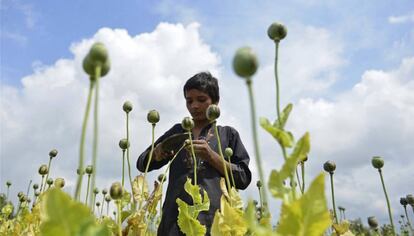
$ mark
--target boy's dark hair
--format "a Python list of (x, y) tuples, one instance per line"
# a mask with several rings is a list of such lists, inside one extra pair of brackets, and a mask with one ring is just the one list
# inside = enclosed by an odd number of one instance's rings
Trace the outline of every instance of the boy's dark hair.
[(217, 79), (214, 77), (208, 72), (200, 72), (195, 75), (189, 79), (188, 79), (183, 88), (184, 96), (185, 97), (187, 91), (192, 89), (196, 89), (205, 93), (209, 95), (212, 100), (212, 103), (216, 103), (219, 102), (220, 97), (219, 96), (219, 88)]

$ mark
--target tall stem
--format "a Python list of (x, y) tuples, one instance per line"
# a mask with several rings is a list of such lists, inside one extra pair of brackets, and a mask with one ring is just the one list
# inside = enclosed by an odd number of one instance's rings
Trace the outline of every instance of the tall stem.
[[(85, 141), (86, 135), (87, 122), (88, 120), (90, 108), (94, 85), (95, 85), (94, 79), (91, 78), (90, 82), (89, 95), (88, 93), (87, 103), (84, 116), (82, 127), (81, 137), (80, 144), (79, 159), (78, 168), (79, 170), (83, 170), (84, 152)], [(82, 180), (83, 176), (82, 174), (79, 174), (77, 180), (76, 188), (75, 193), (75, 199), (80, 199), (80, 192), (82, 184)]]
[(392, 214), (390, 205), (386, 189), (383, 178), (382, 171), (381, 169), (378, 169), (382, 184), (383, 189), (385, 196), (387, 204), (387, 205), (389, 216), (390, 221), (393, 233), (395, 236), (395, 230), (393, 222)]
[[(97, 66), (95, 69), (96, 79), (95, 95), (94, 112), (94, 119), (93, 140), (92, 161), (93, 170), (92, 175), (92, 181), (90, 188), (91, 193), (95, 187), (95, 182), (97, 170), (97, 164), (98, 140), (98, 127), (99, 129), (98, 122), (98, 114), (99, 90), (99, 82), (101, 75), (101, 66)], [(92, 195), (91, 194), (89, 201), (91, 205), (92, 203)]]
[(102, 201), (102, 205), (100, 215), (102, 218), (103, 207), (104, 209), (105, 198), (105, 194), (103, 194)]
[(281, 128), (282, 128), (281, 124), (280, 115), (280, 98), (279, 87), (278, 70), (278, 55), (279, 41), (275, 41), (275, 61), (274, 68), (276, 87), (276, 105), (277, 115), (280, 129)]
[(189, 136), (191, 152), (194, 164), (194, 185), (197, 185), (197, 164), (194, 148), (191, 134), (191, 130), (188, 134)]
[(48, 179), (50, 171), (51, 162), (52, 158), (50, 156), (48, 164), (48, 169), (46, 177), (46, 181)]
[[(147, 173), (152, 159), (154, 149), (155, 137), (154, 130), (155, 132), (155, 123), (153, 123), (152, 126), (152, 141), (151, 148), (147, 164), (145, 169), (143, 181), (142, 188), (142, 193), (144, 193), (144, 189), (146, 178)], [(142, 203), (142, 201), (140, 201), (139, 205), (139, 209), (141, 209)]]
[(117, 216), (118, 232), (119, 236), (122, 236), (122, 232), (121, 211), (121, 200), (116, 200), (117, 212)]
[(41, 184), (40, 188), (40, 192), (41, 194), (43, 190), (41, 189), (43, 189), (44, 181), (44, 175), (42, 175)]
[(232, 182), (232, 185), (235, 186), (235, 182), (234, 177), (232, 172), (232, 168), (231, 157), (230, 155), (228, 158), (229, 159), (229, 163), (230, 165), (229, 166), (230, 170), (230, 174)]
[(231, 187), (227, 171), (226, 163), (224, 158), (222, 150), (220, 137), (218, 131), (217, 124), (216, 126), (216, 121), (214, 121), (213, 124), (217, 141), (218, 143), (219, 154), (222, 160), (224, 172), (225, 173), (225, 177), (227, 186), (227, 189), (230, 190), (231, 188)]
[(122, 150), (122, 188), (124, 188), (124, 183), (125, 167), (125, 150)]
[[(88, 205), (88, 197), (89, 191), (90, 181), (90, 177), (92, 176), (88, 175), (87, 189), (85, 201), (85, 205)], [(93, 209), (95, 206), (92, 206)]]
[[(263, 183), (263, 204), (267, 207), (267, 196), (266, 183), (264, 179), (264, 173), (262, 167), (260, 153), (259, 148), (257, 131), (256, 126), (256, 116), (255, 107), (254, 96), (252, 86), (251, 78), (246, 78), (246, 82), (248, 89), (249, 97), (251, 112), (251, 121), (253, 136), (253, 140), (255, 149), (256, 163), (258, 169), (260, 181)], [(267, 209), (265, 210), (267, 213)]]
[(414, 236), (414, 231), (411, 224), (410, 220), (407, 213), (406, 205), (404, 205), (404, 209), (407, 221), (407, 225), (408, 224), (410, 229)]
[(32, 181), (31, 179), (29, 182), (29, 184), (27, 190), (26, 196), (29, 196), (30, 188)]
[(336, 211), (335, 199), (334, 195), (334, 191), (333, 176), (333, 172), (330, 172), (330, 178), (331, 186), (332, 200), (334, 215), (335, 221), (337, 225), (338, 223), (338, 219)]
[(9, 192), (10, 186), (7, 186), (7, 193), (6, 198), (8, 201), (9, 197)]
[[(133, 193), (133, 183), (131, 174), (130, 157), (130, 148), (128, 144), (127, 149), (127, 158), (128, 170), (129, 178), (131, 189), (131, 193)], [(127, 143), (129, 144), (129, 113), (127, 113), (126, 122), (126, 127)], [(133, 197), (133, 201), (135, 202), (135, 200)]]

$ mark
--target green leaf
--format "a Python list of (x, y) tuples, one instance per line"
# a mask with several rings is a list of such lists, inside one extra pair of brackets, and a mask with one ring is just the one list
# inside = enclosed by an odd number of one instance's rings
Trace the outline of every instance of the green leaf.
[(206, 234), (206, 227), (199, 222), (199, 221), (194, 218), (193, 218), (191, 214), (189, 214), (190, 210), (188, 207), (187, 203), (186, 203), (180, 199), (177, 199), (178, 209), (179, 213), (177, 222), (179, 226), (181, 231), (186, 235), (191, 236), (202, 236)]
[(245, 224), (243, 216), (243, 211), (237, 208), (231, 207), (224, 196), (222, 196), (221, 199), (220, 211), (218, 210), (216, 211), (212, 226), (211, 235), (214, 236), (225, 235), (240, 236), (244, 235), (247, 231), (247, 227)]
[(275, 236), (279, 235), (275, 232), (273, 232), (271, 224), (268, 224), (266, 220), (261, 222), (258, 222), (258, 220), (256, 216), (256, 210), (253, 201), (249, 201), (246, 209), (244, 215), (245, 222), (248, 227), (248, 230), (253, 234), (251, 235), (260, 236)]
[(41, 218), (42, 223), (40, 227), (42, 236), (52, 236), (57, 235), (61, 236), (82, 235), (110, 235), (108, 228), (104, 225), (97, 225), (95, 222), (95, 218), (88, 207), (78, 202), (73, 201), (70, 196), (59, 189), (52, 188), (46, 192), (46, 193), (43, 197), (41, 204), (42, 211)]
[(268, 184), (269, 190), (273, 197), (283, 199), (287, 199), (288, 195), (289, 194), (291, 190), (290, 188), (285, 186), (284, 181), (284, 180), (288, 178), (289, 176), (283, 173), (279, 172), (275, 170), (272, 170), (269, 179)]
[(194, 204), (200, 204), (202, 201), (200, 193), (200, 189), (198, 185), (194, 185), (191, 183), (191, 179), (187, 178), (187, 180), (184, 186), (185, 191), (192, 197)]
[[(307, 156), (310, 150), (310, 137), (308, 132), (306, 132), (300, 139), (296, 144), (294, 149), (289, 159), (299, 160), (300, 161), (304, 160)], [(296, 164), (295, 167), (297, 164), (296, 162)]]
[(289, 132), (287, 132), (280, 128), (273, 126), (267, 118), (260, 117), (260, 124), (263, 129), (264, 129), (274, 137), (279, 144), (283, 147), (289, 148), (292, 147), (294, 141), (293, 139), (293, 135)]
[(283, 201), (279, 224), (277, 228), (277, 232), (282, 235), (309, 236), (318, 236), (323, 235), (324, 231), (331, 225), (331, 221), (326, 201), (325, 195), (324, 182), (325, 178), (323, 172), (319, 176), (314, 179), (307, 191), (301, 197), (301, 198), (288, 204)]
[(293, 106), (290, 102), (283, 110), (281, 114), (280, 115), (280, 123), (278, 119), (277, 118), (273, 124), (273, 126), (281, 129), (284, 129), (285, 126), (291, 111), (293, 107)]
[(133, 197), (136, 202), (141, 202), (148, 198), (149, 192), (148, 184), (147, 181), (144, 181), (144, 176), (141, 174), (134, 178), (132, 185), (133, 193)]

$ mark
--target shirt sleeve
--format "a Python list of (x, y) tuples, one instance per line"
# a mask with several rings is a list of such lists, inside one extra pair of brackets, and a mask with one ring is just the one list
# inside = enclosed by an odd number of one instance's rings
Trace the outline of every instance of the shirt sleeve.
[(230, 160), (232, 164), (231, 165), (232, 173), (234, 178), (235, 184), (236, 189), (246, 189), (251, 181), (251, 172), (248, 166), (250, 160), (249, 155), (246, 150), (240, 138), (239, 133), (235, 129), (230, 127), (229, 138), (229, 146), (233, 151), (233, 155)]
[[(142, 172), (145, 172), (146, 167), (148, 162), (150, 150), (151, 150), (151, 144), (144, 152), (140, 154), (137, 160), (136, 165), (137, 169)], [(156, 140), (154, 144), (154, 149), (156, 145), (160, 143), (168, 137), (175, 133), (179, 133), (180, 124), (175, 124), (171, 129), (166, 132)], [(159, 169), (169, 162), (169, 161), (170, 160), (166, 159), (159, 161), (155, 161), (155, 159), (152, 159), (148, 169), (148, 171), (151, 171), (155, 169)]]

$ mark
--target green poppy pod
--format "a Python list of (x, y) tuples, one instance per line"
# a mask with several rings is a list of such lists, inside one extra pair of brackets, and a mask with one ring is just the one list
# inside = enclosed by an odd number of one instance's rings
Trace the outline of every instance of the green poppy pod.
[(37, 198), (40, 194), (40, 192), (39, 191), (35, 191), (35, 195)]
[(406, 194), (406, 199), (408, 204), (413, 205), (414, 205), (414, 196), (412, 194), (408, 194), (407, 196)]
[(376, 229), (378, 226), (378, 222), (375, 216), (372, 216), (368, 217), (368, 223), (371, 228)]
[(233, 156), (233, 150), (229, 147), (226, 148), (224, 154), (225, 152), (225, 156), (229, 158)]
[(255, 54), (251, 48), (249, 47), (242, 47), (237, 50), (235, 55), (233, 59), (233, 68), (236, 74), (241, 77), (246, 78), (251, 77), (257, 71), (258, 65), (258, 60)]
[(93, 172), (93, 166), (92, 165), (88, 165), (85, 170), (85, 172), (89, 175), (91, 175)]
[(104, 44), (100, 42), (97, 42), (93, 44), (89, 52), (89, 56), (93, 63), (95, 64), (99, 64), (103, 65), (108, 59), (108, 53), (107, 49)]
[(105, 200), (108, 204), (111, 200), (111, 199), (110, 195), (107, 195), (105, 196)]
[[(84, 58), (82, 66), (83, 66), (84, 71), (90, 76), (90, 79), (95, 80), (96, 78), (96, 73), (95, 69), (97, 65), (93, 63), (92, 59), (91, 59), (89, 54)], [(104, 77), (109, 71), (111, 66), (109, 58), (105, 63), (101, 65), (101, 70), (100, 77)]]
[(336, 164), (332, 161), (328, 161), (324, 163), (323, 167), (325, 171), (329, 173), (333, 173), (334, 172), (336, 168)]
[(54, 182), (54, 186), (57, 188), (63, 188), (65, 185), (65, 180), (62, 178), (56, 178)]
[(48, 172), (48, 166), (44, 164), (40, 166), (38, 172), (41, 176), (42, 174), (42, 176), (47, 174)]
[(132, 103), (129, 101), (125, 101), (123, 105), (123, 108), (124, 112), (128, 113), (132, 111), (133, 107)]
[(110, 190), (110, 195), (112, 199), (117, 200), (121, 198), (122, 198), (123, 193), (123, 189), (121, 183), (117, 182), (116, 182), (112, 184)]
[(406, 206), (408, 203), (406, 198), (402, 197), (400, 199), (400, 204), (404, 206)]
[(84, 175), (85, 172), (84, 169), (82, 169), (78, 168), (77, 170), (77, 174), (80, 175)]
[(52, 178), (48, 178), (46, 182), (48, 185), (52, 185), (54, 181), (53, 180)]
[(96, 186), (93, 191), (93, 192), (96, 196), (99, 192), (99, 190)]
[(34, 184), (33, 187), (34, 190), (36, 190), (40, 187), (39, 186), (38, 184)]
[(56, 157), (58, 153), (59, 152), (55, 149), (52, 149), (49, 153), (49, 157), (52, 158)]
[(22, 203), (26, 201), (28, 200), (26, 199), (28, 199), (26, 195), (23, 194), (20, 198), (19, 196), (19, 201)]
[(105, 187), (102, 191), (102, 194), (105, 195), (109, 192), (108, 191)]
[(285, 26), (284, 25), (277, 22), (275, 22), (270, 25), (267, 31), (269, 38), (276, 42), (281, 40), (285, 38), (287, 34), (287, 30)]
[(256, 183), (256, 185), (259, 189), (260, 188), (262, 187), (262, 183), (259, 179)]
[(158, 123), (160, 119), (160, 115), (159, 115), (158, 111), (154, 110), (150, 110), (147, 115), (147, 119), (149, 123), (154, 124)]
[(166, 180), (166, 178), (164, 174), (160, 174), (157, 179), (158, 179), (159, 183), (160, 182), (164, 179), (165, 182)]
[(13, 184), (9, 181), (7, 181), (6, 184), (7, 187), (9, 187)]
[(20, 198), (24, 195), (24, 193), (20, 191), (20, 193), (19, 191), (17, 195), (19, 199)]
[(194, 121), (189, 117), (185, 117), (182, 121), (181, 124), (182, 128), (187, 131), (191, 131), (193, 129), (194, 125)]
[(119, 147), (123, 150), (125, 150), (129, 148), (130, 144), (128, 140), (124, 138), (123, 140), (122, 138), (119, 142)]
[(99, 207), (100, 207), (100, 202), (96, 202), (96, 206)]
[(220, 110), (218, 106), (219, 105), (213, 104), (209, 105), (209, 106), (206, 111), (206, 117), (209, 121), (213, 121), (217, 119), (218, 117), (219, 119), (220, 114)]
[(373, 160), (371, 161), (374, 168), (379, 169), (381, 169), (384, 165), (384, 160), (381, 158), (383, 157), (375, 156), (371, 159)]

